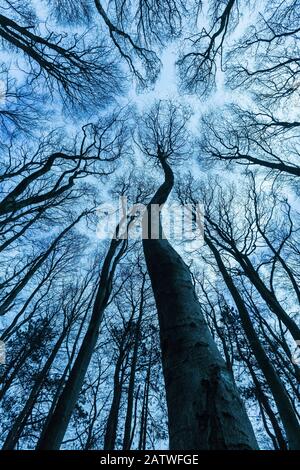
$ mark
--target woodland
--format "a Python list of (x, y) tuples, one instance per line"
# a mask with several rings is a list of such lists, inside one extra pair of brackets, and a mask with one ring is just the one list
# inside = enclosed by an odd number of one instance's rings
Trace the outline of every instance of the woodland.
[[(299, 314), (300, 290), (300, 135), (299, 89), (300, 85), (300, 0), (0, 0), (0, 311), (1, 317), (0, 350), (1, 448), (5, 450), (259, 450), (300, 450), (300, 337)], [(147, 237), (130, 237), (140, 214), (130, 211), (111, 228), (112, 237), (98, 237), (104, 221), (99, 209), (108, 203), (117, 205), (125, 197), (129, 207), (144, 204), (143, 222), (148, 216)], [(165, 236), (164, 229), (170, 203), (188, 209), (194, 230), (179, 237)], [(160, 208), (154, 221), (152, 207)], [(154, 227), (160, 235), (151, 238)]]

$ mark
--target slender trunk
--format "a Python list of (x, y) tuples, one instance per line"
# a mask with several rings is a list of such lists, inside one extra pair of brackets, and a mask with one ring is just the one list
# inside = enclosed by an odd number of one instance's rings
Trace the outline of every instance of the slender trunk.
[(47, 259), (57, 246), (63, 238), (80, 220), (86, 213), (84, 212), (74, 221), (61, 232), (54, 240), (49, 247), (44, 253), (40, 255), (32, 262), (31, 266), (27, 272), (24, 276), (12, 289), (7, 295), (0, 306), (0, 315), (4, 315), (7, 311), (18, 295), (26, 286), (31, 279)]
[(131, 448), (135, 433), (137, 421), (137, 410), (138, 406), (139, 398), (140, 385), (138, 385), (135, 400), (134, 407), (133, 420), (133, 424), (131, 432), (130, 440), (129, 445), (129, 449), (131, 449)]
[[(270, 404), (268, 396), (265, 393), (259, 379), (256, 374), (251, 362), (251, 357), (248, 358), (241, 350), (238, 336), (236, 334), (236, 345), (239, 355), (241, 359), (246, 365), (250, 373), (253, 382), (255, 387), (255, 394), (259, 404), (262, 415), (263, 422), (267, 433), (270, 437), (276, 450), (287, 450), (287, 445), (277, 418)], [(275, 433), (275, 437), (270, 431), (268, 425), (266, 421), (265, 415), (267, 415)]]
[(54, 347), (45, 364), (36, 379), (29, 396), (22, 410), (17, 417), (14, 422), (6, 438), (2, 450), (13, 450), (18, 441), (21, 434), (26, 424), (29, 415), (30, 415), (35, 404), (39, 393), (43, 385), (45, 379), (61, 346), (66, 336), (67, 332), (67, 328), (64, 329)]
[[(297, 382), (300, 382), (300, 368), (297, 364), (293, 364), (292, 358), (292, 354), (290, 350), (289, 346), (286, 340), (285, 333), (282, 328), (282, 323), (279, 324), (281, 330), (281, 334), (280, 338), (273, 330), (273, 325), (271, 324), (259, 314), (259, 311), (255, 302), (248, 295), (248, 298), (255, 313), (259, 323), (262, 331), (266, 340), (274, 352), (281, 357), (284, 362), (284, 366), (290, 374), (296, 378)], [(278, 349), (278, 344), (285, 353), (287, 357), (287, 361), (285, 361)], [(300, 399), (299, 393), (298, 398)]]
[(0, 391), (0, 400), (3, 398), (8, 390), (27, 360), (34, 350), (35, 343), (40, 341), (43, 334), (42, 329), (37, 335), (30, 345), (26, 344), (24, 345), (16, 363), (12, 362), (11, 361), (10, 370), (12, 369), (11, 374), (7, 378), (7, 371), (1, 378), (1, 384), (3, 381), (3, 385)]
[(115, 448), (115, 444), (117, 433), (118, 423), (120, 404), (122, 394), (123, 378), (122, 372), (120, 378), (120, 373), (122, 368), (122, 364), (124, 359), (124, 351), (120, 351), (120, 355), (116, 364), (114, 375), (114, 383), (113, 398), (107, 422), (105, 435), (104, 438), (104, 450), (112, 450)]
[(144, 389), (143, 402), (142, 407), (141, 420), (140, 429), (139, 444), (138, 449), (141, 450), (145, 450), (146, 448), (147, 429), (148, 409), (149, 392), (150, 388), (150, 384), (151, 364), (151, 356), (150, 358), (147, 373)]
[(274, 259), (279, 261), (289, 278), (293, 287), (299, 303), (300, 303), (300, 290), (296, 279), (292, 271), (287, 264), (280, 254), (274, 247), (264, 232), (261, 228), (260, 229), (259, 223), (257, 218), (257, 227), (259, 232), (274, 255)]
[(11, 374), (7, 377), (7, 373), (4, 374), (1, 378), (1, 384), (3, 381), (3, 385), (0, 391), (0, 400), (2, 400), (21, 369), (31, 353), (31, 349), (28, 348), (27, 349), (25, 345), (24, 349), (19, 357), (17, 361), (14, 365), (15, 366), (11, 365), (12, 370)]
[(242, 254), (237, 252), (237, 258), (243, 268), (245, 273), (267, 304), (272, 312), (274, 312), (277, 316), (289, 330), (295, 341), (299, 340), (300, 336), (300, 329), (293, 319), (290, 317), (280, 304), (277, 299), (274, 295), (266, 286), (254, 268), (251, 262), (247, 256), (240, 255)]
[(285, 389), (282, 384), (264, 349), (254, 328), (252, 322), (245, 304), (235, 285), (231, 276), (227, 270), (217, 249), (207, 235), (205, 235), (205, 240), (216, 260), (219, 269), (237, 307), (245, 334), (249, 342), (256, 359), (266, 379), (274, 398), (288, 439), (290, 449), (300, 449), (300, 427), (291, 403)]
[(1, 246), (0, 244), (0, 252), (1, 252), (7, 248), (8, 246), (14, 242), (26, 232), (28, 228), (30, 228), (36, 221), (40, 219), (43, 213), (44, 211), (45, 213), (45, 208), (40, 208), (38, 212), (30, 221), (23, 225), (23, 227), (10, 238), (5, 241)]
[(222, 247), (232, 255), (240, 265), (245, 274), (257, 290), (270, 309), (287, 328), (296, 342), (300, 337), (300, 329), (296, 323), (284, 309), (280, 304), (274, 294), (265, 284), (255, 269), (249, 257), (245, 254), (239, 251), (233, 239), (229, 240), (219, 229), (217, 225), (206, 215), (206, 219), (209, 223), (217, 232), (220, 236), (230, 247), (220, 244)]
[[(170, 448), (184, 450), (199, 449), (257, 449), (257, 443), (249, 420), (231, 374), (218, 350), (205, 321), (200, 304), (197, 298), (188, 267), (166, 239), (143, 239), (144, 253), (157, 307), (160, 329), (162, 360), (168, 410), (169, 424)], [(165, 180), (151, 201), (148, 209), (150, 213), (151, 204), (164, 204), (173, 186), (174, 179), (172, 170), (163, 155), (157, 155), (165, 172)]]
[(262, 387), (254, 371), (252, 366), (248, 360), (247, 362), (247, 366), (250, 372), (256, 391), (256, 396), (261, 405), (269, 419), (274, 431), (277, 443), (278, 448), (281, 450), (287, 450), (287, 446), (279, 424), (275, 414), (269, 402), (268, 398), (264, 392)]
[[(112, 287), (112, 281), (115, 269), (119, 260), (124, 253), (126, 246), (126, 241), (117, 239), (113, 239), (107, 254), (105, 258), (100, 278), (98, 289), (96, 296), (90, 321), (80, 349), (58, 402), (52, 416), (49, 421), (48, 426), (38, 444), (38, 449), (59, 449), (66, 431), (74, 408), (78, 399), (91, 358), (99, 336), (99, 330), (102, 320), (104, 312), (108, 302)], [(120, 245), (119, 251), (117, 251)]]
[(139, 308), (139, 314), (137, 322), (135, 335), (134, 346), (134, 350), (133, 350), (131, 367), (129, 381), (128, 392), (127, 407), (125, 423), (124, 431), (123, 446), (123, 450), (130, 450), (131, 438), (131, 432), (132, 420), (134, 397), (135, 379), (137, 362), (138, 356), (139, 343), (140, 329), (143, 311), (144, 297), (144, 293), (145, 275), (143, 281), (141, 288), (141, 296)]
[(40, 436), (37, 444), (37, 448), (41, 447), (40, 446), (40, 442), (44, 441), (44, 436), (48, 429), (49, 424), (52, 418), (57, 403), (62, 391), (69, 371), (72, 365), (73, 360), (75, 356), (77, 345), (81, 335), (86, 319), (88, 311), (90, 305), (89, 304), (87, 310), (82, 320), (74, 341), (67, 365), (66, 365), (62, 375), (60, 378), (57, 389), (55, 393), (49, 410)]

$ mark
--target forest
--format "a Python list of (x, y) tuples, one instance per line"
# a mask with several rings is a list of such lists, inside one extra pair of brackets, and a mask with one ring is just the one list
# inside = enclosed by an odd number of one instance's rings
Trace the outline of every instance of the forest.
[(300, 450), (300, 329), (299, 318), (300, 288), (300, 134), (300, 0), (0, 0), (0, 312), (1, 316), (0, 349), (1, 449), (6, 450), (235, 450)]

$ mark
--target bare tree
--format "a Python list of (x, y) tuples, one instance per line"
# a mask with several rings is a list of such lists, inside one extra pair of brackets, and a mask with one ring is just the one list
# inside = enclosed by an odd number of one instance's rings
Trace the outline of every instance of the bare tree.
[[(259, 100), (272, 106), (292, 98), (296, 91), (299, 78), (299, 48), (298, 44), (299, 30), (299, 16), (297, 12), (299, 5), (297, 0), (290, 0), (283, 2), (277, 1), (263, 4), (263, 8), (256, 23), (251, 25), (229, 54), (229, 59), (231, 63), (231, 68), (227, 82), (233, 87), (240, 86), (249, 87)], [(255, 53), (255, 58), (252, 64), (248, 58)]]
[[(206, 223), (204, 239), (215, 259), (219, 273), (222, 277), (238, 311), (243, 330), (259, 366), (263, 373), (276, 403), (288, 440), (289, 446), (292, 450), (299, 448), (298, 438), (299, 434), (299, 424), (297, 414), (286, 390), (263, 345), (262, 340), (256, 330), (244, 298), (247, 288), (244, 284), (237, 286), (232, 274), (236, 272), (235, 266), (232, 262), (232, 258), (238, 262), (240, 266), (247, 264), (244, 272), (249, 280), (257, 289), (271, 310), (279, 315), (280, 320), (287, 325), (291, 322), (290, 330), (292, 334), (296, 334), (297, 326), (293, 319), (281, 307), (276, 297), (275, 291), (271, 292), (266, 286), (251, 262), (250, 257), (260, 242), (258, 237), (262, 232), (260, 224), (257, 235), (252, 224), (252, 209), (255, 213), (255, 220), (266, 220), (261, 216), (267, 209), (267, 223), (264, 227), (263, 241), (267, 241), (267, 249), (270, 249), (270, 242), (266, 235), (267, 227), (270, 228), (270, 222), (275, 211), (273, 206), (273, 212), (264, 207), (262, 213), (258, 210), (258, 198), (254, 196), (255, 206), (254, 211), (247, 203), (243, 224), (233, 224), (233, 218), (236, 213), (233, 204), (235, 194), (231, 191), (223, 192), (222, 187), (217, 185), (216, 188), (206, 189), (206, 198), (205, 215)], [(185, 185), (185, 190), (178, 193), (183, 203), (187, 201), (195, 205), (197, 196), (192, 186)], [(262, 318), (259, 310), (254, 303), (251, 307), (255, 308), (258, 319)], [(277, 260), (277, 251), (272, 247), (272, 252)], [(228, 353), (226, 345), (223, 344), (226, 358)], [(214, 324), (215, 328), (220, 336), (218, 325)], [(272, 277), (276, 265), (272, 264)], [(239, 255), (235, 257), (235, 250), (239, 250)], [(267, 265), (265, 256), (264, 257), (263, 265)], [(227, 361), (232, 368), (231, 360)], [(286, 238), (280, 246), (284, 245)], [(252, 184), (256, 181), (252, 178)], [(266, 341), (266, 335), (262, 336)], [(282, 268), (286, 269), (285, 263)]]
[(0, 14), (0, 34), (3, 44), (24, 55), (28, 63), (31, 84), (41, 76), (45, 80), (50, 92), (58, 91), (64, 99), (68, 99), (73, 104), (79, 103), (86, 106), (93, 100), (100, 99), (104, 102), (120, 91), (120, 72), (111, 54), (110, 48), (106, 45), (104, 39), (96, 45), (92, 45), (91, 36), (87, 30), (81, 34), (69, 35), (65, 32), (58, 33), (53, 31), (46, 31), (46, 35), (40, 35), (36, 21), (31, 21), (28, 25), (28, 18), (21, 18), (21, 24), (9, 17)]
[(211, 23), (207, 28), (203, 27), (202, 31), (191, 36), (185, 39), (190, 49), (183, 52), (177, 62), (182, 88), (190, 93), (195, 92), (201, 95), (205, 95), (213, 91), (216, 85), (216, 76), (220, 61), (222, 61), (223, 49), (227, 34), (237, 22), (239, 17), (238, 6), (238, 1), (234, 0), (228, 0), (220, 2), (212, 1), (210, 18)]
[(299, 163), (298, 138), (298, 132), (299, 122), (277, 117), (276, 114), (265, 108), (256, 110), (246, 110), (236, 105), (232, 105), (226, 108), (221, 118), (215, 113), (203, 118), (204, 133), (200, 141), (200, 147), (201, 155), (205, 154), (212, 158), (230, 163), (234, 162), (249, 167), (253, 166), (263, 168), (270, 173), (299, 177), (300, 173)]
[[(168, 406), (170, 441), (170, 448), (194, 449), (256, 448), (257, 444), (249, 421), (239, 396), (232, 377), (211, 336), (202, 314), (201, 306), (196, 296), (189, 269), (179, 255), (162, 235), (161, 218), (157, 222), (161, 234), (158, 239), (143, 239), (143, 245), (147, 266), (156, 302), (159, 318), (163, 365)], [(145, 129), (140, 136), (145, 153), (157, 159), (164, 171), (165, 179), (148, 205), (148, 213), (152, 204), (161, 205), (165, 203), (173, 187), (174, 181), (173, 172), (168, 162), (184, 151), (183, 144), (186, 140), (185, 124), (187, 119), (183, 111), (168, 103), (158, 103), (145, 118)], [(218, 425), (214, 424), (217, 416)]]

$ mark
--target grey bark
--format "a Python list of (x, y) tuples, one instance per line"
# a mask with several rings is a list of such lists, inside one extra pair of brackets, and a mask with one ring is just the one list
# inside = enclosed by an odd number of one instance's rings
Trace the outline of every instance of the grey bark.
[[(233, 379), (209, 331), (196, 295), (188, 267), (166, 239), (143, 239), (143, 245), (147, 266), (156, 302), (159, 320), (163, 370), (165, 382), (169, 424), (170, 449), (190, 450), (245, 449), (257, 449), (257, 443), (249, 420)], [(174, 180), (173, 172), (163, 155), (157, 153), (166, 178), (148, 205), (148, 213), (152, 204), (164, 204), (173, 186)]]

